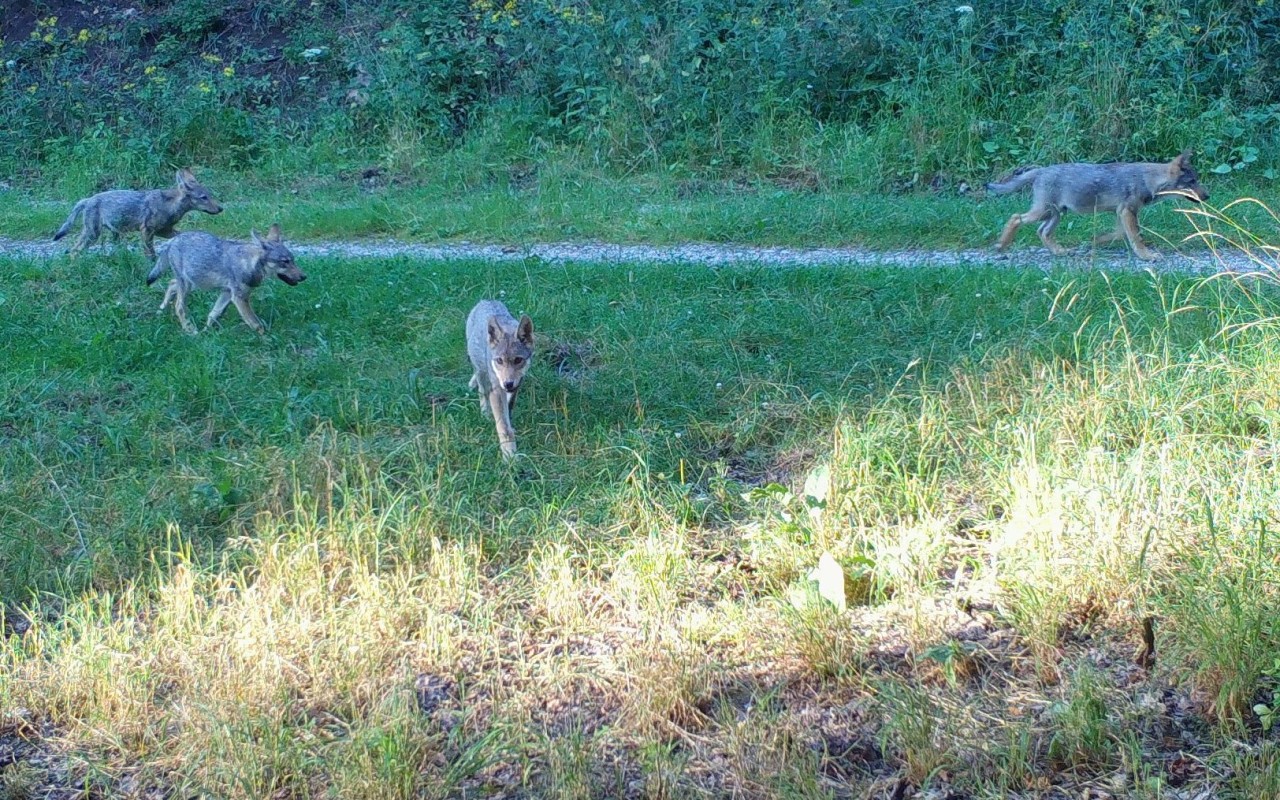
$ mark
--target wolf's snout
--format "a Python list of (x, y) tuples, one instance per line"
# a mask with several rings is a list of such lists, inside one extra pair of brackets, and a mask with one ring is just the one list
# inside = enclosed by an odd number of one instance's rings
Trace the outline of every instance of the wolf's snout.
[(517, 387), (517, 382), (509, 380), (503, 383), (504, 389), (508, 392), (514, 391)]

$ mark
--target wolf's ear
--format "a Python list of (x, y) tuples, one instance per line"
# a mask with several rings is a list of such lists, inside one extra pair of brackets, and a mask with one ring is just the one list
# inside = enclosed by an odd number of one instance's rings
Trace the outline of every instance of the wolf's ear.
[(277, 243), (281, 241), (281, 232), (279, 224), (277, 223), (272, 225), (268, 232), (267, 239), (270, 241)]
[(487, 325), (488, 339), (490, 346), (495, 346), (500, 342), (503, 332), (495, 317), (490, 316), (488, 320)]
[(531, 318), (527, 315), (522, 315), (518, 324), (517, 335), (517, 339), (524, 344), (532, 346), (533, 342), (533, 324)]
[(1180, 167), (1189, 165), (1193, 154), (1191, 149), (1187, 148), (1175, 159), (1175, 163)]
[(256, 230), (251, 229), (251, 238), (254, 243), (260, 247), (264, 247), (263, 241), (256, 232)]
[(180, 168), (176, 174), (176, 183), (186, 186), (196, 182), (194, 174), (187, 168)]

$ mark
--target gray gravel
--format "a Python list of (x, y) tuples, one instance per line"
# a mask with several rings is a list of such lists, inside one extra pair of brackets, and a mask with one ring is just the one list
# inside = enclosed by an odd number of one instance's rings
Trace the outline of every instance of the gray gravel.
[[(1001, 254), (988, 250), (937, 251), (925, 250), (899, 250), (881, 251), (858, 248), (789, 248), (695, 243), (675, 245), (612, 244), (592, 242), (564, 242), (514, 246), (470, 243), (426, 244), (384, 240), (355, 241), (329, 241), (289, 244), (296, 255), (338, 257), (353, 259), (403, 257), (439, 261), (469, 260), (518, 261), (532, 258), (551, 263), (579, 262), (613, 264), (699, 264), (708, 266), (755, 265), (777, 266), (926, 267), (1004, 266), (1021, 269), (1064, 269), (1124, 271), (1158, 270), (1191, 274), (1206, 274), (1224, 271), (1245, 272), (1256, 270), (1258, 265), (1237, 252), (1214, 255), (1204, 251), (1187, 254), (1166, 252), (1162, 259), (1150, 264), (1136, 260), (1119, 246), (1096, 252), (1084, 248), (1057, 258), (1032, 245)], [(0, 254), (41, 258), (56, 258), (64, 255), (67, 246), (62, 242), (19, 240), (0, 237)]]

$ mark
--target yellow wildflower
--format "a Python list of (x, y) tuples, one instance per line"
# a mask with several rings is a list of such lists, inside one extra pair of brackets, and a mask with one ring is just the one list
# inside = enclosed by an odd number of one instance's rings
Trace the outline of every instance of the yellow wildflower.
[(153, 65), (149, 65), (144, 68), (144, 75), (152, 75), (156, 71), (156, 67)]
[(227, 77), (232, 77), (235, 75), (235, 71), (233, 67), (227, 66), (222, 70), (222, 74)]
[(210, 93), (212, 89), (211, 85), (205, 81), (201, 81), (197, 87), (200, 92), (205, 93)]

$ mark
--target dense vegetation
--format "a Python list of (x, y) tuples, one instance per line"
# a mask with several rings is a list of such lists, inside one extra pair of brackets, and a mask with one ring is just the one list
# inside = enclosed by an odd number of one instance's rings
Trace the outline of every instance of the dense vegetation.
[(1009, 0), (961, 5), (954, 2), (721, 0), (578, 2), (571, 0), (445, 0), (429, 3), (318, 0), (305, 4), (235, 0), (146, 0), (129, 7), (62, 1), (9, 5), (0, 22), (1, 171), (32, 179), (69, 178), (77, 191), (86, 182), (152, 178), (156, 164), (182, 163), (275, 176), (380, 168), (404, 179), (432, 175), (441, 153), (467, 153), (449, 163), (466, 182), (521, 178), (520, 167), (557, 152), (611, 171), (766, 177), (790, 185), (877, 189), (952, 184), (1023, 162), (1059, 158), (1119, 159), (1165, 157), (1189, 145), (1202, 154), (1203, 167), (1271, 178), (1280, 119), (1280, 5), (1222, 0)]

